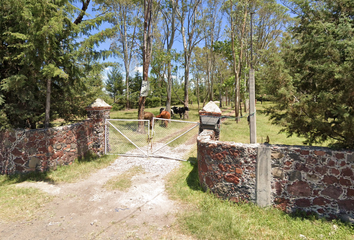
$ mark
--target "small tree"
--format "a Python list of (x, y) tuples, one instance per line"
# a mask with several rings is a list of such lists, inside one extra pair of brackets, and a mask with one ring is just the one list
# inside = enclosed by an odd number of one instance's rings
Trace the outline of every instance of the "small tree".
[(123, 94), (124, 85), (123, 80), (123, 76), (118, 67), (115, 66), (109, 73), (107, 73), (106, 89), (110, 94), (114, 101), (115, 104), (116, 100), (116, 97), (118, 94), (121, 95)]

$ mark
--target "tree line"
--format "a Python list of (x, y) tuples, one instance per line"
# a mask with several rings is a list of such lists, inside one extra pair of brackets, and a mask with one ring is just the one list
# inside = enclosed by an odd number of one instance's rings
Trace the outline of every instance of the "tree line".
[[(153, 107), (164, 105), (168, 111), (172, 105), (181, 104), (187, 107), (192, 103), (201, 108), (208, 100), (218, 100), (222, 104), (232, 104), (235, 110), (235, 120), (247, 109), (248, 95), (248, 73), (251, 66), (256, 70), (256, 96), (270, 96), (275, 103), (267, 112), (276, 124), (281, 124), (287, 133), (305, 136), (308, 144), (332, 140), (341, 146), (353, 146), (353, 114), (350, 87), (353, 83), (351, 48), (353, 44), (353, 3), (348, 0), (285, 0), (280, 4), (274, 0), (172, 0), (168, 1), (148, 0), (5, 0), (0, 8), (1, 14), (0, 27), (1, 37), (0, 56), (0, 128), (19, 127), (35, 128), (49, 125), (50, 121), (59, 118), (69, 120), (85, 115), (84, 106), (97, 97), (104, 98), (117, 109), (138, 108), (138, 118), (142, 119), (145, 106)], [(108, 39), (111, 43), (110, 49), (98, 52), (95, 47)], [(108, 22), (111, 26), (92, 35), (92, 29), (98, 29), (103, 22)], [(112, 66), (107, 81), (103, 83), (102, 72), (108, 66)], [(109, 56), (117, 57), (115, 64), (103, 61)], [(131, 74), (137, 65), (143, 66), (142, 73)], [(87, 8), (95, 9), (96, 16), (88, 16)], [(141, 94), (141, 85), (150, 87), (145, 93)], [(253, 18), (253, 30), (251, 39), (251, 18)]]

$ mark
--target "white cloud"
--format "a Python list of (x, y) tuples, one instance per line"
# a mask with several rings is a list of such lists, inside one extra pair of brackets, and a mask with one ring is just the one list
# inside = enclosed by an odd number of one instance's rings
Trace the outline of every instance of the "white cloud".
[(111, 71), (112, 67), (107, 67), (103, 70), (102, 74), (102, 78), (103, 82), (106, 82), (108, 78), (107, 75), (107, 73)]
[(143, 66), (135, 66), (133, 72), (134, 73), (136, 73), (138, 70), (141, 75), (143, 72)]

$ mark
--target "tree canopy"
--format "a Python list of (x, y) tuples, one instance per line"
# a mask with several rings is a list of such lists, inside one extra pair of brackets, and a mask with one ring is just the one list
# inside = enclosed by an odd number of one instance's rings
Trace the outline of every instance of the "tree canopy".
[(319, 1), (295, 0), (291, 6), (298, 15), (296, 25), (290, 29), (292, 38), (288, 37), (284, 42), (280, 57), (274, 57), (269, 65), (277, 74), (273, 74), (270, 84), (279, 88), (270, 90), (276, 97), (276, 106), (268, 110), (274, 122), (283, 125), (285, 130), (289, 135), (296, 134), (305, 137), (308, 144), (321, 143), (330, 140), (335, 146), (354, 148), (354, 58), (353, 54), (354, 44), (354, 2), (346, 0), (323, 0)]
[[(50, 110), (51, 119), (60, 118), (67, 120), (72, 119), (76, 116), (85, 116), (84, 106), (101, 92), (102, 84), (101, 79), (97, 79), (97, 75), (93, 74), (95, 69), (93, 61), (87, 66), (89, 61), (86, 54), (80, 49), (83, 45), (78, 45), (78, 35), (85, 33), (85, 25), (78, 26), (82, 19), (78, 18), (74, 19), (75, 13), (79, 16), (84, 13), (77, 9), (67, 0), (58, 1), (36, 0), (3, 0), (0, 9), (0, 89), (0, 128), (35, 128), (44, 123), (44, 115), (46, 115), (46, 109)], [(47, 103), (48, 98), (55, 101)]]

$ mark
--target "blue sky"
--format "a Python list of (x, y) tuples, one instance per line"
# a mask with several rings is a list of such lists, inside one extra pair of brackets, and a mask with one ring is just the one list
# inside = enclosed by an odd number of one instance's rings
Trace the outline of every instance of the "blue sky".
[[(112, 41), (110, 40), (106, 40), (106, 42), (102, 43), (101, 43), (99, 47), (96, 47), (96, 50), (110, 49), (109, 48)], [(92, 11), (93, 6), (93, 2), (90, 3), (87, 13), (91, 16), (86, 17), (85, 15), (84, 19), (91, 18), (95, 17), (95, 12)], [(181, 39), (177, 39), (174, 44), (174, 48), (178, 51), (182, 51), (183, 47)], [(105, 61), (122, 63), (122, 60), (119, 58), (110, 57), (107, 59), (105, 59)], [(106, 23), (104, 23), (104, 24), (100, 26), (100, 30), (102, 30), (108, 27), (110, 27), (110, 24)], [(81, 2), (76, 2), (74, 5), (81, 9)], [(104, 80), (106, 79), (106, 75), (109, 70), (109, 68), (108, 67), (103, 75)], [(178, 73), (179, 71), (178, 75), (181, 76), (183, 71), (182, 67), (180, 67)], [(142, 67), (137, 65), (136, 70), (142, 71)], [(99, 30), (96, 30), (91, 33), (95, 33)], [(281, 4), (280, 0), (277, 0), (278, 3)], [(123, 69), (122, 67), (122, 72), (124, 73)], [(134, 73), (133, 71), (132, 76)]]

